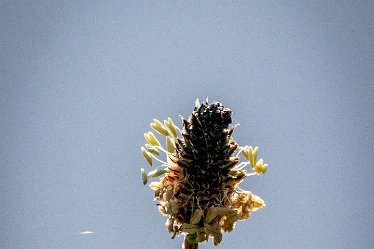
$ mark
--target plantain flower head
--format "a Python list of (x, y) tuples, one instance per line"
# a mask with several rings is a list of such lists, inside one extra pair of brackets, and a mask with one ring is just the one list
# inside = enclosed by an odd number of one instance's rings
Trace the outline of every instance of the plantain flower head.
[[(197, 100), (191, 116), (187, 119), (182, 118), (183, 128), (182, 132), (169, 117), (163, 123), (156, 119), (150, 125), (153, 130), (165, 137), (166, 149), (162, 147), (159, 141), (151, 131), (144, 134), (148, 144), (141, 148), (142, 153), (149, 165), (153, 166), (153, 159), (162, 164), (154, 170), (148, 173), (143, 169), (141, 170), (143, 183), (146, 184), (150, 178), (156, 177), (160, 180), (149, 183), (150, 187), (155, 193), (155, 199), (158, 203), (158, 211), (167, 217), (166, 226), (173, 238), (179, 234), (185, 235), (184, 249), (198, 248), (198, 244), (207, 240), (211, 237), (215, 246), (221, 242), (223, 232), (231, 232), (235, 227), (237, 221), (247, 219), (251, 213), (265, 206), (264, 200), (248, 191), (243, 190), (238, 186), (247, 176), (265, 174), (268, 165), (261, 159), (257, 161), (258, 147), (246, 146), (240, 147), (235, 141), (232, 136), (234, 129), (230, 127), (232, 120), (232, 111), (218, 102), (210, 104), (206, 101), (201, 103)], [(159, 150), (166, 154), (166, 162), (159, 159)], [(246, 166), (250, 165), (252, 172), (248, 174)], [(245, 161), (240, 163), (240, 155)]]

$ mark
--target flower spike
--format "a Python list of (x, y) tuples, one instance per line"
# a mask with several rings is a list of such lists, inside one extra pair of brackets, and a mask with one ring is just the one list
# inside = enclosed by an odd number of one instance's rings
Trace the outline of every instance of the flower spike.
[[(232, 118), (232, 111), (218, 102), (209, 104), (207, 100), (201, 103), (196, 99), (194, 110), (188, 119), (182, 118), (183, 129), (179, 129), (169, 117), (162, 123), (156, 119), (150, 124), (153, 130), (166, 137), (165, 149), (152, 132), (145, 133), (144, 136), (148, 143), (140, 149), (144, 157), (151, 166), (153, 158), (162, 165), (147, 174), (142, 167), (141, 172), (143, 184), (146, 184), (149, 178), (160, 177), (158, 182), (151, 182), (149, 186), (155, 193), (155, 199), (158, 203), (158, 211), (167, 217), (166, 226), (173, 238), (180, 233), (185, 236), (184, 249), (197, 249), (199, 243), (212, 239), (214, 245), (218, 245), (222, 240), (222, 233), (233, 231), (237, 222), (249, 218), (252, 212), (265, 207), (264, 200), (248, 191), (243, 190), (238, 186), (248, 176), (253, 175), (264, 174), (267, 170), (268, 165), (261, 159), (257, 161), (258, 147), (246, 146), (240, 148), (231, 135), (235, 127), (231, 126)], [(166, 162), (156, 157), (165, 152)], [(248, 174), (245, 167), (250, 165), (254, 173)], [(244, 162), (239, 162), (239, 155), (245, 158)], [(178, 131), (181, 135), (178, 139)]]

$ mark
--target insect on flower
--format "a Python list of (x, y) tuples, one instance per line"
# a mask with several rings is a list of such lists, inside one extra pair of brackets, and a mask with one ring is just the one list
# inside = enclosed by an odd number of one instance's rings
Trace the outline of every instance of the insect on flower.
[[(265, 174), (268, 165), (264, 163), (262, 159), (257, 160), (258, 147), (246, 146), (240, 147), (235, 141), (232, 136), (234, 128), (229, 126), (232, 122), (232, 111), (218, 102), (210, 104), (206, 101), (201, 103), (197, 100), (191, 116), (187, 120), (182, 117), (183, 131), (179, 129), (170, 118), (162, 122), (156, 119), (150, 125), (153, 130), (165, 137), (166, 150), (151, 131), (144, 134), (148, 144), (141, 148), (142, 154), (150, 166), (154, 165), (153, 159), (159, 162), (160, 166), (148, 173), (142, 168), (141, 172), (143, 184), (146, 184), (150, 178), (158, 177), (160, 181), (150, 182), (150, 188), (155, 191), (155, 198), (158, 202), (158, 210), (168, 218), (166, 224), (168, 231), (172, 234), (172, 238), (179, 234), (185, 235), (184, 249), (198, 248), (198, 243), (206, 241), (211, 237), (215, 246), (222, 241), (222, 232), (231, 232), (235, 227), (237, 221), (247, 219), (252, 212), (265, 206), (264, 200), (248, 191), (243, 190), (238, 186), (247, 176)], [(158, 158), (160, 152), (164, 152), (166, 156), (166, 162)], [(252, 173), (247, 173), (246, 166), (251, 165)], [(244, 162), (239, 163), (240, 154), (243, 158)]]

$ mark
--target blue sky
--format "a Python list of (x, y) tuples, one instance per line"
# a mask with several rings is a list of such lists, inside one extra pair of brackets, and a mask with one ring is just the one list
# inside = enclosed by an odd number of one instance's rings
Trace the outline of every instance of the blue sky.
[[(1, 1), (0, 137), (0, 248), (92, 248), (181, 248), (182, 237), (171, 240), (164, 224), (166, 219), (159, 214), (150, 189), (142, 185), (139, 168), (147, 166), (138, 149), (145, 143), (143, 136), (153, 118), (163, 119), (170, 117), (180, 126), (179, 114), (188, 118), (197, 98), (221, 102), (232, 110), (234, 119), (239, 125), (233, 136), (240, 145), (260, 146), (259, 156), (270, 165), (266, 175), (248, 178), (241, 186), (264, 198), (267, 207), (252, 214), (249, 220), (238, 223), (234, 232), (225, 235), (219, 248), (374, 248), (373, 221), (374, 129), (373, 18), (374, 4), (370, 1), (203, 1), (138, 1)], [(200, 248), (214, 248), (210, 242), (202, 244)], [(88, 230), (95, 233), (83, 235), (78, 233)]]

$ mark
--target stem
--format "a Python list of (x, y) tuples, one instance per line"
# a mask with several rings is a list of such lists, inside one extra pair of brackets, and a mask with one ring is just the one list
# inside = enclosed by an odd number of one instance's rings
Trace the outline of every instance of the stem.
[(198, 243), (194, 242), (192, 242), (187, 238), (188, 234), (184, 239), (183, 245), (182, 249), (198, 249)]

